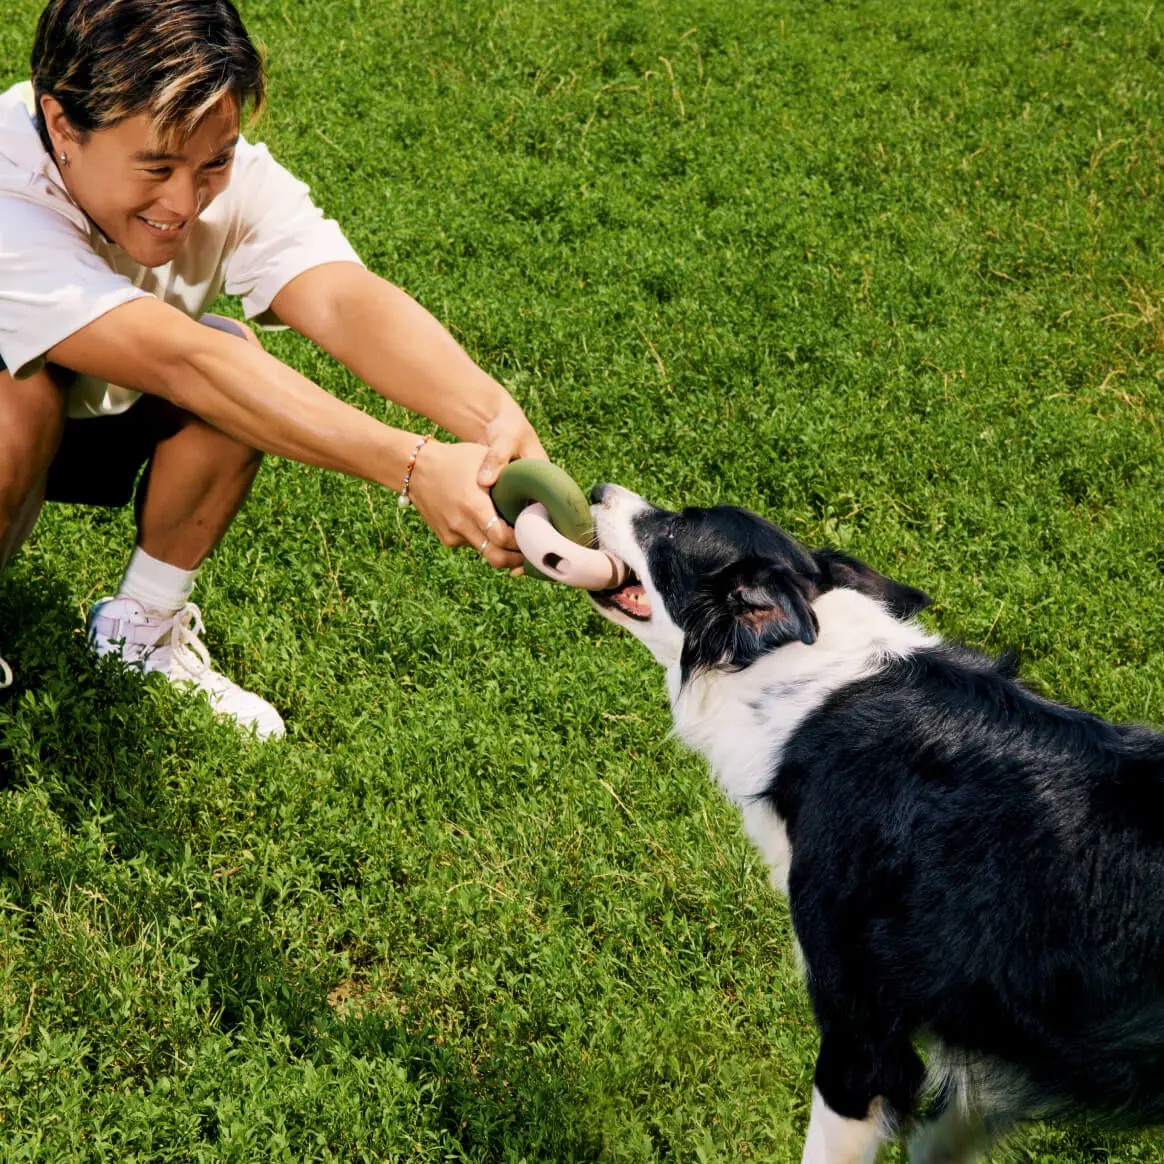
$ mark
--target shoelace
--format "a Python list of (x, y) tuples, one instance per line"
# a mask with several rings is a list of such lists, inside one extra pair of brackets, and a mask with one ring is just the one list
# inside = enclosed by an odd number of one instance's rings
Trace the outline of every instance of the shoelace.
[(12, 684), (13, 680), (13, 673), (10, 667), (4, 659), (0, 656), (0, 689), (6, 688)]
[(199, 607), (193, 603), (188, 603), (162, 624), (162, 628), (154, 644), (155, 647), (170, 646), (173, 659), (179, 650), (187, 650), (197, 658), (198, 666), (185, 665), (193, 672), (210, 670), (210, 661), (209, 652), (199, 637), (205, 630)]

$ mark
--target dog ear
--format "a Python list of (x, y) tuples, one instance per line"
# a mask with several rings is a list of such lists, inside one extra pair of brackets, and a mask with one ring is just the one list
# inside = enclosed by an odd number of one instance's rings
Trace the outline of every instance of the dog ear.
[(819, 626), (808, 600), (819, 592), (812, 581), (778, 565), (759, 559), (749, 559), (736, 563), (702, 580), (699, 596), (687, 617), (683, 662), (685, 670), (707, 667), (743, 668), (769, 650), (797, 640), (810, 646), (816, 639)]
[(826, 549), (814, 552), (813, 556), (822, 574), (823, 588), (847, 588), (855, 590), (882, 603), (895, 618), (908, 619), (930, 605), (932, 599), (921, 590), (883, 576), (861, 561), (835, 550)]
[(796, 576), (786, 569), (766, 562), (740, 563), (726, 571), (724, 600), (726, 608), (738, 626), (766, 639), (769, 646), (798, 639), (810, 646), (816, 639), (819, 626), (805, 594), (807, 585), (797, 585)]

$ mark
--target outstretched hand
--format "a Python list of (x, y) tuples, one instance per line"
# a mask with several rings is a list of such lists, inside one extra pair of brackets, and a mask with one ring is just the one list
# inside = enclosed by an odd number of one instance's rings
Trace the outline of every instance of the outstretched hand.
[(469, 545), (493, 567), (517, 571), (523, 560), (510, 525), (496, 513), (488, 492), (507, 463), (521, 457), (547, 458), (539, 439), (517, 404), (508, 397), (485, 429), (486, 444), (471, 442), (448, 444), (430, 440), (421, 451), (414, 466), (409, 491), (413, 504), (444, 545), (452, 547)]

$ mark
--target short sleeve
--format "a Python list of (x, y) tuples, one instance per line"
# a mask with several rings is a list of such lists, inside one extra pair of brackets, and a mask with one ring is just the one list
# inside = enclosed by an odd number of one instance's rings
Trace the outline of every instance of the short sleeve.
[(88, 233), (66, 215), (45, 206), (14, 196), (0, 196), (0, 358), (17, 379), (31, 375), (43, 365), (45, 355), (53, 346), (116, 307), (147, 294), (126, 277), (113, 269), (91, 249)]
[(225, 292), (241, 296), (246, 317), (264, 325), (279, 324), (270, 307), (272, 300), (294, 277), (318, 265), (340, 261), (363, 263), (334, 220), (327, 219), (311, 199), (309, 188), (273, 159), (264, 145), (241, 143), (233, 178), (237, 243), (229, 249), (224, 266)]

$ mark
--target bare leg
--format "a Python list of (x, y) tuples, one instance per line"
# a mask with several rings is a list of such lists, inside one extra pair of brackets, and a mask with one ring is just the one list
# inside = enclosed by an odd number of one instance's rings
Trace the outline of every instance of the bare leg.
[[(247, 495), (261, 462), (261, 453), (238, 442), (189, 413), (178, 413), (179, 431), (158, 444), (138, 491), (136, 510), (139, 546), (153, 558), (190, 571), (200, 565), (220, 541)], [(144, 402), (136, 407), (172, 407), (155, 401)]]
[(17, 551), (32, 529), (42, 506), (47, 469), (59, 443), (64, 421), (65, 394), (60, 373), (55, 370), (44, 369), (28, 378), (17, 382), (8, 371), (0, 372), (0, 571)]
[[(262, 454), (219, 431), (192, 414), (156, 399), (143, 401), (138, 406), (169, 410), (179, 427), (176, 433), (158, 444), (138, 491), (136, 510), (139, 546), (151, 557), (189, 571), (199, 566), (221, 540), (249, 491), (261, 462)], [(240, 335), (240, 342), (259, 343), (247, 327), (232, 321), (205, 315), (204, 324)]]
[[(135, 507), (139, 551), (129, 561), (118, 596), (95, 604), (89, 615), (90, 640), (99, 655), (114, 654), (127, 664), (163, 673), (169, 681), (202, 692), (218, 716), (229, 719), (265, 738), (282, 736), (285, 729), (281, 716), (271, 704), (212, 669), (207, 650), (198, 637), (203, 628), (198, 608), (186, 601), (195, 570), (218, 544), (248, 493), (261, 462), (261, 454), (211, 426), (197, 416), (152, 397), (134, 407), (155, 409), (160, 438), (138, 487)], [(238, 344), (258, 342), (245, 326), (208, 315), (203, 323), (240, 336)]]

